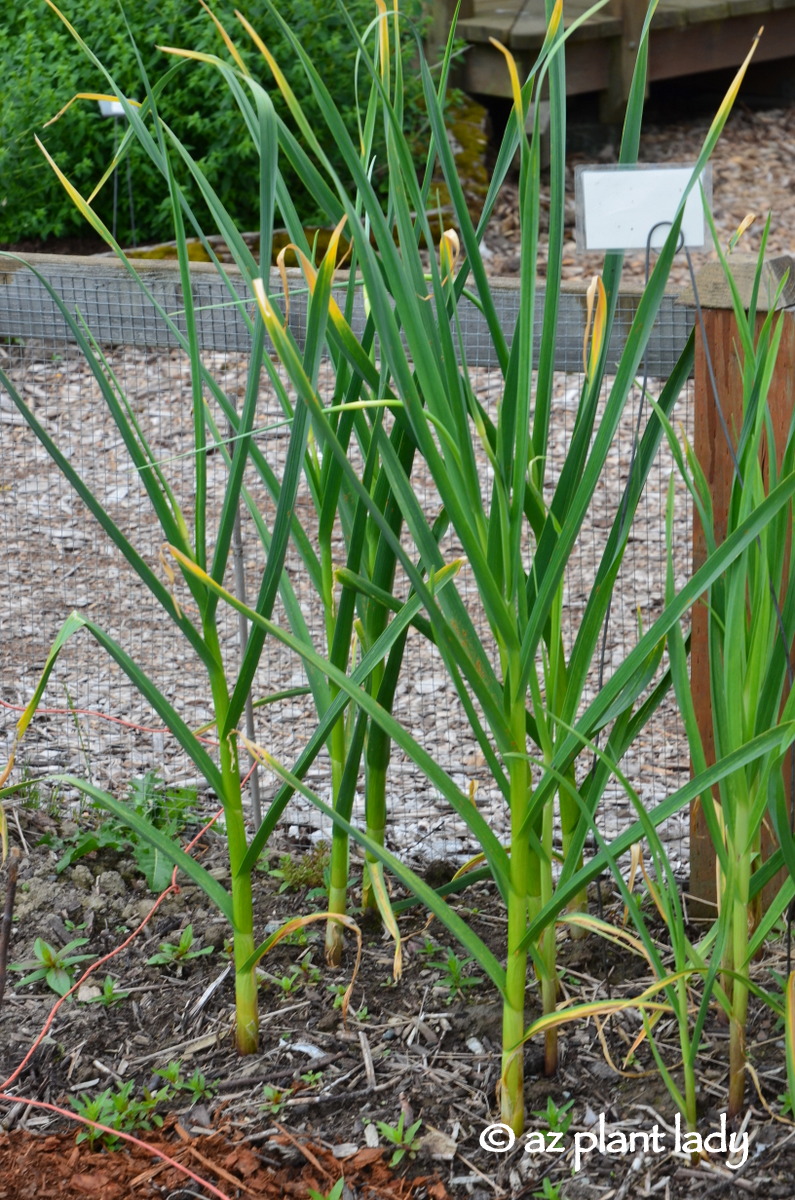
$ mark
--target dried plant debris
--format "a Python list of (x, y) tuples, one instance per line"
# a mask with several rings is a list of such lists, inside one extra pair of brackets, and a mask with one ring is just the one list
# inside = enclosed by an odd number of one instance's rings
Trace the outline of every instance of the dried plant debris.
[[(461, 986), (473, 972), (416, 908), (399, 918), (404, 941), (403, 979), (393, 982), (393, 954), (377, 927), (365, 931), (364, 959), (345, 1022), (339, 1001), (349, 982), (353, 951), (337, 971), (325, 966), (320, 928), (309, 927), (276, 948), (262, 963), (262, 1036), (259, 1054), (241, 1060), (230, 1036), (234, 1007), (225, 929), (188, 883), (163, 906), (132, 946), (103, 966), (61, 1010), (47, 1038), (11, 1090), (20, 1100), (0, 1107), (0, 1197), (160, 1197), (205, 1192), (134, 1146), (109, 1151), (87, 1139), (75, 1146), (78, 1126), (22, 1103), (25, 1096), (84, 1112), (92, 1102), (106, 1115), (115, 1101), (130, 1129), (234, 1198), (327, 1195), (341, 1175), (350, 1196), (395, 1200), (460, 1200), (553, 1194), (572, 1200), (606, 1200), (626, 1185), (625, 1195), (694, 1197), (713, 1187), (720, 1196), (743, 1196), (763, 1180), (767, 1196), (788, 1199), (795, 1162), (795, 1134), (781, 1099), (786, 1090), (781, 1031), (769, 1009), (753, 1007), (749, 1037), (753, 1075), (744, 1122), (726, 1129), (726, 1154), (719, 1148), (725, 1097), (725, 1026), (710, 1018), (700, 1061), (700, 1132), (709, 1156), (696, 1162), (676, 1142), (676, 1118), (641, 1033), (639, 1014), (630, 1008), (599, 1025), (578, 1023), (564, 1029), (561, 1072), (545, 1080), (541, 1046), (527, 1046), (527, 1133), (498, 1154), (494, 1132), (501, 1032), (501, 1007), (487, 985)], [(22, 810), (21, 823), (30, 853), (21, 857), (11, 957), (25, 961), (37, 936), (58, 948), (79, 936), (95, 957), (114, 948), (153, 903), (131, 861), (104, 848), (65, 870), (53, 888), (54, 851), (39, 838), (56, 820), (39, 810)], [(612, 999), (635, 996), (649, 984), (644, 961), (592, 938), (561, 945), (562, 1000), (603, 997), (608, 978)], [(0, 1015), (0, 1074), (4, 1078), (24, 1055), (56, 998), (43, 981), (19, 988), (11, 975)], [(257, 896), (257, 927), (263, 936), (308, 902), (309, 880), (296, 891), (279, 891), (282, 855), (299, 861), (314, 848), (281, 840), (264, 861)], [(498, 949), (504, 920), (495, 890), (481, 883), (455, 901), (462, 917)], [(163, 943), (177, 944), (189, 925), (196, 945), (213, 949), (176, 967), (149, 963)], [(655, 1032), (662, 1055), (673, 1069), (678, 1056), (675, 1022), (663, 1016)], [(786, 970), (785, 955), (771, 948), (753, 970), (765, 987)], [(198, 851), (210, 869), (223, 861), (219, 841), (207, 833)], [(603, 887), (601, 901), (606, 920), (621, 923), (622, 905)], [(531, 988), (528, 1017), (538, 1009)]]

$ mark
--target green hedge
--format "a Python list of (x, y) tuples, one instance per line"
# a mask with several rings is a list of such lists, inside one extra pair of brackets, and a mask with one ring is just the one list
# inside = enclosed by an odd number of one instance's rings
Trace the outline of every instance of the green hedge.
[[(78, 102), (50, 128), (41, 128), (77, 92), (106, 92), (108, 87), (44, 0), (29, 0), (0, 15), (0, 243), (85, 232), (86, 226), (34, 143), (36, 133), (67, 176), (87, 196), (113, 154), (114, 121), (101, 117), (95, 101)], [(187, 61), (164, 91), (160, 109), (192, 154), (198, 158), (241, 228), (257, 229), (257, 170), (239, 113), (215, 70)], [(210, 17), (189, 0), (126, 0), (125, 13), (150, 79), (154, 82), (176, 62), (156, 49), (156, 45), (180, 46), (225, 56), (223, 43)], [(339, 105), (355, 127), (355, 46), (335, 0), (279, 0), (278, 10), (304, 42)], [(130, 98), (141, 98), (140, 74), (121, 14), (109, 0), (62, 0), (62, 10), (89, 46), (110, 69)], [(304, 99), (303, 75), (263, 0), (209, 0), (212, 8), (242, 48), (251, 44), (233, 16), (236, 6), (245, 14), (280, 63), (295, 91)], [(131, 160), (138, 244), (171, 238), (170, 208), (160, 175), (135, 148)], [(426, 138), (419, 86), (410, 84), (406, 118), (420, 152)], [(130, 239), (125, 166), (119, 178), (118, 235), (123, 244)], [(346, 0), (346, 9), (359, 29), (364, 30), (376, 12), (373, 0)], [(298, 178), (291, 179), (293, 202), (309, 225), (317, 216)], [(94, 206), (108, 226), (112, 225), (112, 185), (109, 180)], [(267, 66), (253, 47), (246, 55), (248, 65), (267, 86), (273, 86)], [(420, 20), (422, 0), (403, 0), (401, 11), (412, 20)], [(407, 78), (416, 45), (404, 20)], [(272, 93), (279, 113), (288, 116), (275, 88)]]

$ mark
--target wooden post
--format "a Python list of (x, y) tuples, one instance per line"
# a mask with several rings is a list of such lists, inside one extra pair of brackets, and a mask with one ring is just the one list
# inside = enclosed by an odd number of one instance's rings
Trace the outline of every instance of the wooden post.
[[(429, 64), (433, 64), (445, 48), (456, 9), (457, 0), (430, 0), (428, 12), (430, 19), (425, 39), (425, 51)], [(459, 14), (459, 21), (474, 16), (474, 0), (462, 0)], [(454, 85), (456, 80), (451, 80)]]
[[(696, 323), (694, 452), (708, 480), (713, 505), (716, 543), (725, 539), (728, 506), (733, 476), (733, 462), (718, 412), (707, 362), (711, 361), (721, 408), (734, 445), (742, 422), (743, 393), (741, 373), (737, 357), (737, 334), (729, 289), (719, 263), (709, 263), (697, 277), (699, 301), (703, 311), (703, 329)], [(691, 645), (691, 688), (700, 732), (708, 762), (715, 762), (711, 706), (706, 604), (703, 599), (693, 607)], [(716, 857), (698, 799), (691, 805), (690, 866), (691, 915), (713, 916), (716, 896)], [(782, 313), (785, 324), (768, 402), (777, 448), (783, 447), (795, 407), (795, 311)], [(760, 296), (758, 326), (763, 322), (778, 284), (793, 260), (786, 257), (768, 261)], [(748, 303), (757, 260), (739, 259), (731, 265), (743, 302)], [(693, 549), (693, 571), (697, 570), (707, 558), (703, 528), (694, 512)], [(795, 280), (791, 276), (778, 307), (795, 302)], [(763, 854), (771, 850), (772, 838), (766, 828), (763, 838)], [(691, 292), (679, 298), (685, 303), (694, 303)], [(770, 884), (773, 895), (779, 884)]]
[(24, 264), (6, 256), (0, 251), (0, 286), (8, 285), (12, 282), (13, 274)]
[(622, 25), (620, 36), (613, 39), (610, 65), (609, 86), (600, 96), (600, 120), (607, 124), (619, 124), (623, 121), (630, 90), (640, 37), (648, 7), (648, 0), (610, 0), (606, 12), (621, 19)]

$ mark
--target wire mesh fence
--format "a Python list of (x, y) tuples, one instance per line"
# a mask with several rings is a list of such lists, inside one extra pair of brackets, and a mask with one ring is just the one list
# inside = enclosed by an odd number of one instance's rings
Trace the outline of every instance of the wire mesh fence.
[[(84, 507), (1, 388), (2, 462), (0, 536), (5, 582), (0, 602), (0, 691), (6, 752), (10, 749), (17, 712), (28, 702), (58, 628), (72, 609), (87, 613), (117, 639), (162, 689), (190, 726), (197, 730), (212, 719), (203, 670), (186, 653), (163, 611)], [(159, 526), (89, 366), (71, 339), (64, 318), (34, 270), (19, 268), (0, 276), (0, 361), (42, 424), (149, 564), (166, 579)], [(71, 312), (79, 312), (166, 474), (182, 508), (190, 513), (194, 478), (191, 380), (188, 359), (139, 287), (115, 261), (41, 259), (35, 263)], [(83, 634), (62, 655), (18, 759), (23, 778), (51, 771), (72, 771), (122, 795), (135, 777), (156, 769), (170, 784), (197, 784), (194, 771), (119, 668)], [(509, 831), (506, 809), (435, 651), (412, 630), (394, 714), (472, 796), (499, 834)], [(603, 674), (606, 679), (662, 608), (665, 576), (665, 499), (672, 463), (663, 447), (651, 473), (616, 589), (605, 644)], [(395, 752), (390, 767), (390, 847), (417, 860), (461, 860), (474, 851), (464, 827), (408, 760)], [(289, 765), (312, 733), (314, 716), (301, 661), (274, 641), (268, 642), (252, 692), (256, 740)], [(642, 395), (640, 385), (633, 392), (566, 580), (564, 600), (565, 636), (572, 641), (627, 477)], [(193, 279), (204, 363), (229, 397), (241, 400), (246, 384), (249, 331), (237, 307), (213, 268), (197, 268)], [(554, 480), (565, 456), (581, 394), (585, 289), (570, 289), (561, 300), (549, 477)], [(623, 765), (643, 800), (658, 800), (685, 780), (690, 761), (674, 703), (664, 704)], [(664, 304), (645, 358), (648, 391), (655, 397), (687, 339), (692, 318), (671, 296)], [(477, 307), (464, 305), (464, 344), (482, 402), (494, 411), (500, 399), (500, 375)], [(274, 389), (262, 384), (257, 417), (257, 443), (278, 474), (290, 435)], [(246, 513), (241, 524), (243, 575), (227, 585), (255, 597), (264, 561), (261, 542)], [(154, 296), (179, 324), (182, 299), (175, 265), (160, 263), (142, 268)], [(321, 638), (324, 624), (300, 558), (293, 548), (284, 566), (310, 629)], [(328, 835), (322, 819), (310, 805), (296, 798), (285, 817), (289, 835), (304, 841)], [(690, 565), (690, 517), (682, 495), (676, 507), (675, 567), (681, 583)], [(601, 818), (604, 831), (612, 834), (631, 817), (629, 800), (617, 785), (605, 797)], [(687, 813), (665, 830), (673, 863), (685, 867)], [(507, 333), (515, 320), (519, 292), (508, 283), (494, 293)], [(619, 348), (633, 318), (637, 297), (621, 295), (612, 345)], [(226, 472), (220, 453), (207, 455), (210, 495), (220, 505)], [(222, 646), (230, 657), (240, 654), (238, 617), (230, 611), (222, 619)], [(267, 525), (275, 507), (254, 473), (246, 482)], [(312, 767), (307, 781), (328, 800), (328, 764), (321, 756)], [(419, 464), (412, 481), (429, 513), (439, 503)], [(298, 293), (291, 299), (290, 322), (300, 340), (306, 324)], [(459, 584), (477, 621), (486, 623), (464, 569)], [(312, 531), (312, 502), (306, 490), (298, 498), (301, 520)], [(687, 424), (691, 417), (688, 393), (676, 418)], [(275, 781), (260, 779), (264, 803), (276, 789)], [(589, 694), (600, 685), (599, 664), (595, 664)], [(452, 556), (457, 548), (448, 540), (442, 550)]]

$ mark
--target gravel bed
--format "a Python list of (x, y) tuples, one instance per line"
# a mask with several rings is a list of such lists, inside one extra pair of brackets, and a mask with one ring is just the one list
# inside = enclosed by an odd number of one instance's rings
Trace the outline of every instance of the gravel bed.
[[(6, 401), (1, 411), (9, 482), (0, 493), (0, 527), (9, 550), (2, 618), (2, 702), (7, 705), (6, 744), (11, 746), (13, 707), (27, 703), (59, 626), (73, 608), (95, 620), (131, 652), (194, 728), (212, 720), (203, 671), (161, 611), (73, 494), (42, 448)], [(24, 774), (69, 770), (122, 794), (133, 776), (158, 768), (171, 783), (194, 782), (195, 771), (115, 665), (85, 632), (62, 653), (19, 759)], [(30, 345), (5, 349), (6, 365), (35, 412), (150, 565), (163, 577), (160, 531), (87, 366), (70, 348)], [(508, 836), (508, 815), (436, 653), (412, 630), (395, 714), (466, 792), (475, 787), (478, 804), (500, 836)], [(128, 347), (109, 351), (109, 361), (190, 520), (192, 481), (189, 372), (178, 352), (156, 354)], [(637, 638), (638, 615), (646, 627), (662, 607), (665, 565), (664, 506), (671, 461), (663, 453), (651, 477), (616, 594), (605, 649), (606, 678)], [(463, 860), (476, 850), (464, 826), (412, 765), (396, 752), (391, 770), (389, 843), (396, 851), (424, 859)], [(633, 397), (617, 437), (596, 500), (573, 557), (564, 599), (568, 639), (572, 641), (630, 461), (638, 396)], [(644, 803), (658, 802), (683, 780), (689, 764), (674, 708), (668, 704), (626, 763)], [(299, 696), (256, 710), (256, 739), (288, 765), (296, 758), (314, 728), (311, 698)], [(306, 683), (301, 663), (273, 641), (267, 646), (254, 691), (255, 699)], [(558, 375), (550, 451), (554, 475), (563, 459), (579, 399), (581, 379)], [(283, 462), (288, 437), (274, 393), (264, 388), (258, 424), (267, 430), (257, 438), (277, 472)], [(288, 576), (318, 646), (323, 638), (322, 618), (301, 561), (292, 550), (287, 563)], [(303, 841), (328, 835), (326, 823), (307, 802), (297, 799), (285, 815), (290, 834)], [(211, 354), (207, 363), (231, 395), (243, 392), (246, 365), (243, 357)], [(263, 561), (251, 522), (243, 519), (247, 596), (255, 597)], [(612, 834), (628, 820), (632, 808), (619, 787), (610, 789), (603, 829)], [(689, 513), (684, 503), (677, 508), (677, 571), (684, 580), (689, 555)], [(493, 407), (499, 396), (499, 375), (479, 369), (476, 382), (482, 399)], [(233, 664), (239, 656), (235, 614), (225, 613), (222, 628), (224, 650)], [(672, 823), (668, 836), (678, 866), (685, 856), (686, 815)], [(210, 494), (220, 504), (224, 472), (220, 455), (209, 457)], [(321, 756), (310, 771), (309, 782), (328, 801), (328, 766)], [(413, 481), (430, 513), (438, 502), (420, 464)], [(481, 629), (486, 627), (465, 568), (460, 585)], [(274, 507), (254, 477), (248, 482), (261, 512), (271, 521)], [(310, 497), (302, 490), (297, 513), (310, 532), (316, 527)], [(263, 778), (264, 800), (274, 792), (275, 781)], [(443, 550), (451, 558), (461, 552), (448, 538)], [(591, 697), (599, 683), (596, 669), (588, 686)]]

